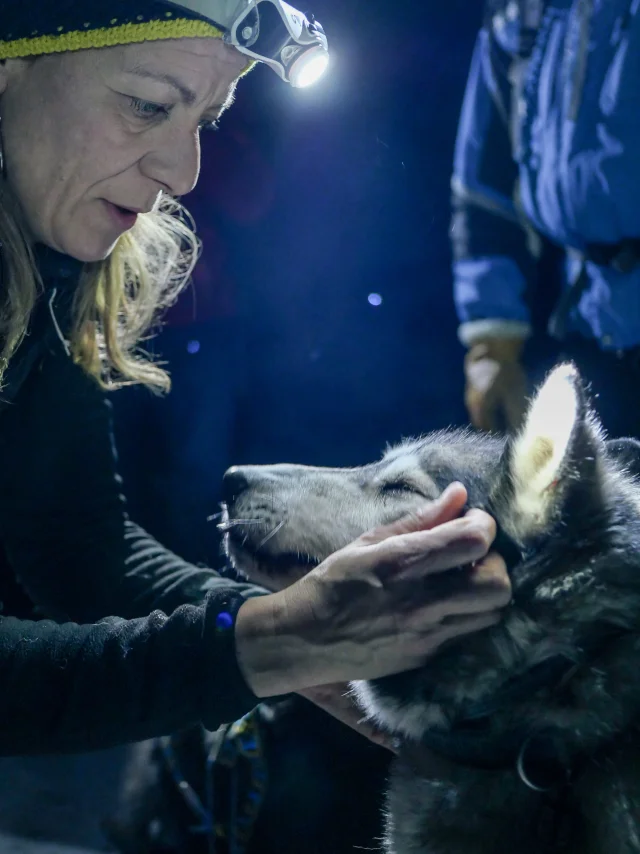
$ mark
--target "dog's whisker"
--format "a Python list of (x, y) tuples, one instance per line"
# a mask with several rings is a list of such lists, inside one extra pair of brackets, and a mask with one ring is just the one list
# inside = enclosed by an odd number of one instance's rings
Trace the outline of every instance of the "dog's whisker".
[(278, 523), (264, 539), (260, 542), (256, 548), (256, 551), (260, 549), (274, 536), (278, 533), (286, 523), (285, 518)]
[(207, 522), (211, 522), (217, 520), (221, 518), (225, 515), (225, 511), (221, 511), (217, 513), (209, 516), (206, 519)]
[(234, 527), (241, 525), (260, 525), (264, 526), (264, 522), (259, 520), (251, 519), (235, 519), (231, 520), (227, 520), (218, 524), (216, 527), (221, 531), (226, 531), (230, 530)]

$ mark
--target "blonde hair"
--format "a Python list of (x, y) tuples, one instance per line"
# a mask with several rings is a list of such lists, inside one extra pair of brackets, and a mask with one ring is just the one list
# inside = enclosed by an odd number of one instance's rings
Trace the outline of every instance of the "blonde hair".
[[(84, 264), (73, 303), (70, 348), (73, 359), (104, 388), (109, 390), (133, 384), (142, 384), (157, 392), (170, 390), (170, 379), (163, 367), (142, 350), (141, 345), (157, 323), (162, 310), (172, 304), (188, 281), (201, 249), (190, 215), (180, 202), (164, 195), (154, 212), (139, 215), (134, 228), (122, 235), (107, 260)], [(26, 334), (31, 316), (42, 286), (19, 202), (5, 180), (0, 176), (0, 251), (2, 272), (0, 300), (0, 386), (9, 361)]]

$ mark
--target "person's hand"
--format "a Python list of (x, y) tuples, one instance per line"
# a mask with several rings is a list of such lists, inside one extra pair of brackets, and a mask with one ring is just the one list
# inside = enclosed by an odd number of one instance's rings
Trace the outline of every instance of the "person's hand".
[(236, 649), (241, 669), (254, 693), (260, 697), (296, 692), (311, 687), (361, 679), (372, 679), (419, 667), (447, 641), (491, 626), (500, 619), (500, 610), (510, 601), (510, 586), (504, 562), (497, 554), (487, 555), (496, 533), (495, 522), (484, 512), (475, 509), (458, 519), (468, 497), (463, 485), (454, 484), (420, 513), (367, 533), (331, 556), (297, 583), (273, 595), (249, 599), (239, 610), (236, 625)]
[(466, 354), (464, 366), (466, 384), (465, 391), (465, 403), (471, 423), (477, 428), (488, 431), (516, 430), (521, 426), (526, 410), (527, 380), (526, 374), (520, 360), (524, 341), (519, 338), (498, 338), (484, 340), (473, 345)]
[(393, 752), (397, 752), (395, 738), (378, 729), (374, 724), (365, 718), (362, 711), (356, 703), (353, 692), (348, 683), (339, 683), (300, 690), (299, 694), (374, 743)]

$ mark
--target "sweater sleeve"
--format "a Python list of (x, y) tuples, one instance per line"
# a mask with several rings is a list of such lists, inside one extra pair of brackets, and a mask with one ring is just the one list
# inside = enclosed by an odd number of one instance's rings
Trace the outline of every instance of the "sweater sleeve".
[(8, 616), (0, 618), (0, 677), (4, 692), (0, 712), (0, 750), (7, 752), (81, 750), (164, 734), (198, 720), (210, 728), (245, 714), (258, 702), (248, 687), (237, 664), (232, 623), (225, 632), (214, 629), (217, 622), (228, 625), (247, 596), (264, 594), (260, 588), (234, 583), (205, 568), (192, 566), (167, 550), (128, 519), (112, 441), (110, 407), (98, 385), (62, 352), (48, 354), (39, 368), (30, 373), (12, 404), (0, 415), (0, 536), (12, 573), (43, 615), (56, 621), (27, 623)]
[(514, 201), (518, 179), (518, 166), (513, 155), (509, 120), (513, 95), (508, 71), (511, 60), (489, 27), (479, 33), (473, 56), (458, 128), (452, 184), (453, 216), (451, 230), (454, 261), (454, 294), (460, 325), (459, 334), (463, 343), (469, 345), (474, 339), (488, 334), (527, 336), (530, 330), (529, 298), (535, 279), (535, 260), (531, 252), (530, 237), (523, 226)]
[(90, 625), (60, 624), (47, 620), (28, 622), (9, 617), (0, 617), (0, 682), (3, 686), (0, 707), (0, 755), (38, 754), (93, 750), (170, 733), (198, 721), (211, 730), (246, 713), (258, 702), (246, 686), (234, 678), (228, 663), (234, 655), (231, 621), (243, 597), (230, 594), (225, 605), (231, 620), (220, 621), (220, 598), (212, 595), (199, 605), (183, 605), (168, 616), (158, 610), (145, 618), (127, 620), (111, 617)]

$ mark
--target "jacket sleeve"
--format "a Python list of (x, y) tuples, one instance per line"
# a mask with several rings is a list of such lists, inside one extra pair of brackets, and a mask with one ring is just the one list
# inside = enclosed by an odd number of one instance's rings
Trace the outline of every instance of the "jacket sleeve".
[[(159, 611), (134, 621), (111, 617), (90, 625), (60, 624), (46, 620), (30, 622), (8, 617), (0, 617), (0, 682), (3, 691), (0, 706), (0, 755), (38, 754), (93, 750), (167, 734), (199, 721), (212, 730), (243, 715), (259, 702), (245, 685), (235, 667), (234, 640), (230, 624), (239, 605), (244, 601), (239, 594), (229, 595), (224, 603), (218, 595), (212, 595), (199, 605), (184, 605), (168, 616)], [(220, 608), (223, 603), (231, 620), (220, 621)]]
[(511, 58), (488, 25), (480, 31), (474, 51), (458, 128), (452, 183), (453, 214), (451, 231), (453, 252), (454, 296), (460, 324), (459, 333), (462, 342), (467, 345), (486, 334), (527, 336), (531, 328), (526, 296), (534, 279), (535, 262), (529, 243), (530, 237), (522, 226), (514, 201), (517, 192), (518, 168), (512, 149), (510, 122), (512, 92), (509, 76)]
[(14, 573), (44, 616), (61, 621), (88, 623), (110, 616), (137, 618), (159, 609), (169, 614), (181, 604), (201, 601), (210, 593), (224, 598), (230, 591), (248, 596), (265, 591), (225, 579), (208, 569), (191, 565), (163, 547), (129, 519), (117, 471), (109, 402), (97, 385), (61, 351), (47, 355), (40, 370), (34, 370), (21, 389), (14, 404), (0, 416), (0, 439), (9, 451), (0, 503), (3, 542)]

